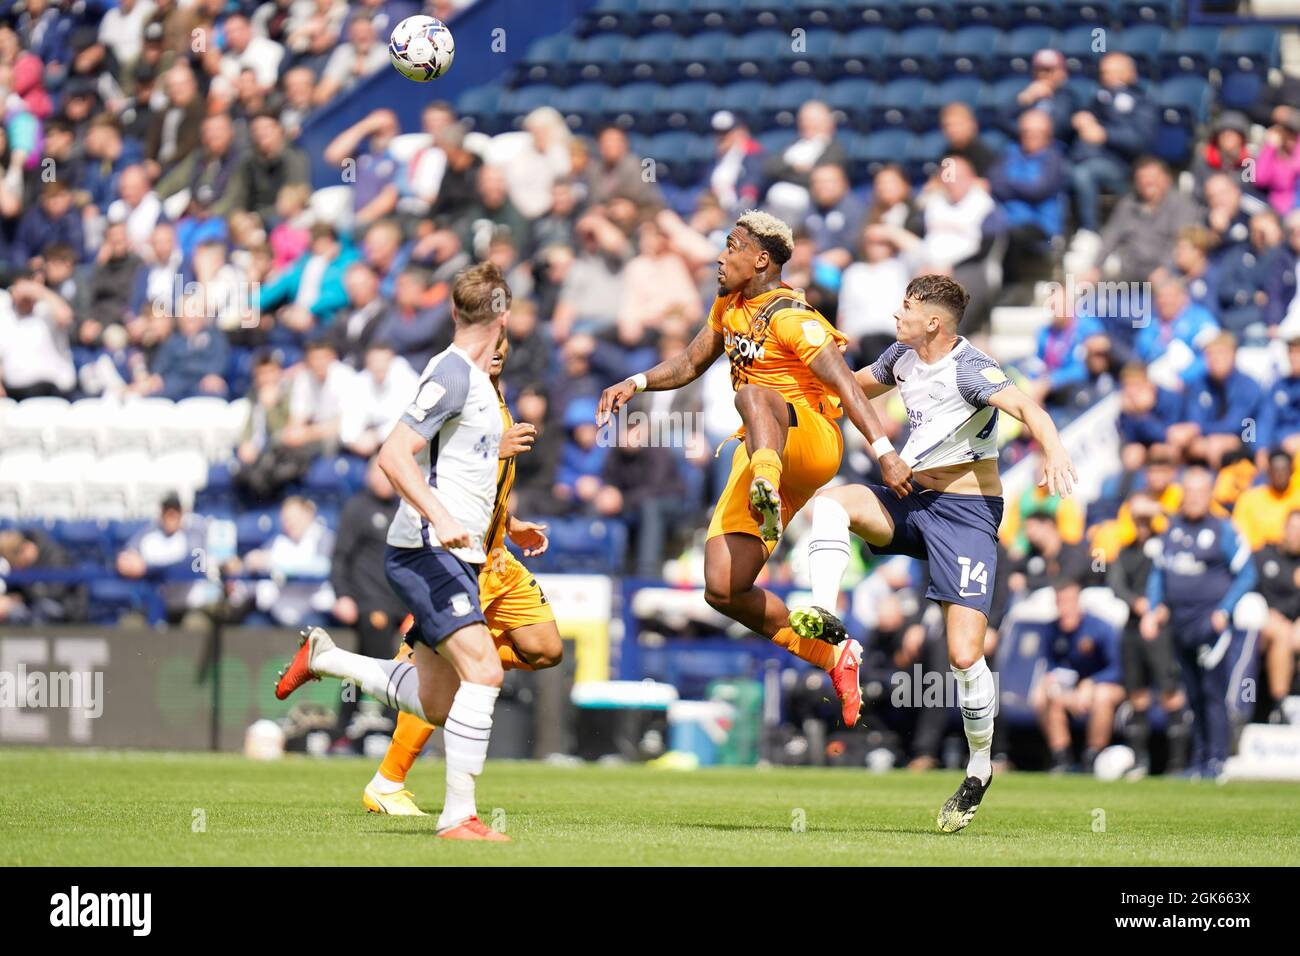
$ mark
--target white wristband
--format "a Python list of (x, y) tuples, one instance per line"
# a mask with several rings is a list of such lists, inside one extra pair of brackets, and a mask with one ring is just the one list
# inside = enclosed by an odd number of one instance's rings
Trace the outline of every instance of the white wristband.
[(647, 386), (647, 381), (645, 373), (637, 373), (630, 377), (630, 379), (634, 384), (637, 392), (641, 392), (645, 390)]
[(891, 442), (887, 437), (882, 436), (874, 441), (871, 446), (873, 451), (878, 459), (895, 452), (894, 447)]

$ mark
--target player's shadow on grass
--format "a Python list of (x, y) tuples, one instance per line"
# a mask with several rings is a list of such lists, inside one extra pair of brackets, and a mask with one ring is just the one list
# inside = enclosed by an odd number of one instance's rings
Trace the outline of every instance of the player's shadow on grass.
[[(944, 836), (933, 830), (919, 827), (905, 826), (858, 825), (832, 826), (818, 824), (810, 824), (806, 832), (844, 834), (878, 833), (885, 834), (907, 834), (933, 836)], [(789, 824), (740, 824), (692, 822), (679, 825), (683, 828), (690, 829), (712, 830), (723, 832), (745, 832), (764, 831), (782, 833), (793, 832)]]

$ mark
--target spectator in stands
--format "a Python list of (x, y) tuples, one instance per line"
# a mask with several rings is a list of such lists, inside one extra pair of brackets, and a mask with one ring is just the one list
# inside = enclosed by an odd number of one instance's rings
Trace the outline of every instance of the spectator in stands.
[(1046, 303), (1051, 319), (1038, 333), (1034, 359), (1023, 364), (1021, 369), (1031, 377), (1025, 388), (1038, 402), (1056, 406), (1071, 404), (1074, 392), (1086, 384), (1089, 376), (1086, 362), (1088, 343), (1095, 339), (1105, 339), (1105, 332), (1100, 322), (1091, 316), (1078, 316), (1069, 288), (1055, 283)]
[(133, 66), (140, 57), (143, 47), (144, 28), (156, 8), (149, 0), (120, 0), (118, 5), (106, 11), (99, 25), (98, 37), (112, 52), (117, 62), (124, 68)]
[(757, 205), (763, 180), (764, 151), (745, 124), (729, 110), (720, 110), (711, 117), (711, 128), (715, 137), (716, 160), (706, 177), (709, 188), (723, 209), (736, 216), (743, 210)]
[(237, 12), (227, 16), (223, 23), (223, 53), (220, 65), (221, 74), (235, 84), (244, 72), (251, 70), (256, 79), (258, 87), (264, 92), (272, 90), (276, 85), (285, 51), (279, 43), (254, 31), (247, 17)]
[[(595, 423), (595, 398), (582, 395), (570, 401), (564, 412), (563, 423), (566, 435), (555, 476), (552, 492), (555, 503), (560, 506), (584, 510), (594, 503), (602, 487), (603, 468), (609, 451), (609, 442), (600, 441)], [(535, 443), (540, 443), (540, 435)]]
[(280, 117), (285, 129), (286, 136), (291, 140), (297, 140), (307, 116), (314, 110), (313, 96), (315, 87), (315, 76), (309, 68), (297, 66), (286, 71), (281, 81)]
[(1129, 615), (1121, 636), (1121, 654), (1124, 685), (1132, 710), (1124, 724), (1124, 740), (1135, 752), (1137, 774), (1144, 775), (1150, 771), (1150, 713), (1153, 687), (1160, 695), (1161, 704), (1166, 714), (1171, 753), (1166, 769), (1170, 772), (1181, 770), (1186, 760), (1186, 729), (1185, 699), (1182, 693), (1170, 633), (1163, 629), (1150, 641), (1140, 634), (1140, 621), (1148, 610), (1146, 587), (1154, 563), (1148, 547), (1156, 533), (1154, 523), (1163, 519), (1160, 504), (1146, 492), (1132, 494), (1127, 503), (1135, 530), (1134, 540), (1107, 566), (1106, 583), (1113, 593), (1128, 606)]
[[(1206, 343), (1204, 350), (1204, 370), (1187, 379), (1183, 397), (1183, 407), (1179, 422), (1168, 428), (1167, 441), (1188, 459), (1207, 462), (1217, 471), (1226, 456), (1243, 450), (1243, 435), (1253, 444), (1256, 436), (1261, 389), (1253, 379), (1236, 368), (1237, 342), (1230, 332), (1220, 332)], [(1246, 447), (1247, 452), (1253, 454), (1254, 448)]]
[(994, 152), (979, 138), (980, 128), (974, 112), (968, 104), (958, 101), (947, 104), (940, 112), (939, 126), (945, 140), (944, 152), (950, 156), (959, 156), (967, 160), (980, 179), (986, 179), (996, 159)]
[(1149, 366), (1159, 360), (1169, 374), (1162, 376), (1161, 381), (1166, 384), (1182, 379), (1194, 379), (1204, 371), (1203, 349), (1221, 331), (1209, 311), (1191, 302), (1183, 283), (1171, 278), (1156, 284), (1154, 293), (1155, 321), (1149, 321), (1135, 333), (1134, 348), (1137, 358)]
[(894, 313), (912, 275), (910, 264), (900, 255), (892, 240), (889, 229), (878, 224), (866, 225), (862, 232), (861, 260), (849, 265), (842, 274), (836, 322), (838, 329), (849, 337), (849, 351), (855, 368), (872, 362), (897, 339)]
[(335, 349), (342, 361), (354, 369), (358, 369), (362, 366), (366, 352), (378, 332), (387, 322), (388, 305), (381, 295), (378, 278), (373, 270), (365, 263), (355, 262), (348, 267), (343, 280), (349, 300), (331, 324), (330, 331)]
[(631, 254), (631, 245), (622, 231), (605, 217), (596, 213), (588, 213), (579, 220), (575, 230), (581, 246), (579, 253), (567, 270), (552, 319), (552, 332), (557, 342), (564, 342), (572, 332), (598, 334), (612, 331), (616, 323), (615, 304), (622, 301), (623, 276), (624, 266)]
[(1300, 208), (1288, 214), (1284, 220), (1285, 240), (1269, 255), (1272, 260), (1265, 269), (1267, 281), (1264, 306), (1267, 324), (1277, 329), (1277, 335), (1284, 338), (1300, 333), (1300, 299), (1296, 295), (1297, 263), (1300, 259)]
[(106, 210), (106, 218), (109, 223), (120, 222), (125, 224), (128, 243), (133, 252), (138, 253), (145, 249), (155, 227), (164, 216), (160, 199), (152, 189), (145, 168), (140, 165), (131, 165), (122, 170), (118, 191), (119, 198), (113, 201)]
[(73, 364), (69, 338), (74, 319), (73, 309), (58, 294), (33, 278), (24, 276), (13, 281), (8, 290), (0, 289), (0, 394), (19, 401), (34, 396), (67, 396), (76, 385), (76, 372)]
[(264, 112), (253, 117), (249, 124), (253, 148), (251, 153), (242, 159), (234, 180), (238, 198), (234, 204), (236, 208), (257, 213), (265, 224), (272, 225), (276, 222), (275, 207), (279, 190), (288, 183), (304, 183), (309, 181), (309, 163), (305, 153), (286, 142), (283, 128), (277, 115), (272, 112)]
[(175, 319), (175, 328), (163, 342), (149, 364), (149, 374), (128, 388), (134, 394), (158, 396), (175, 400), (202, 395), (227, 396), (227, 384), (224, 377), (229, 357), (229, 345), (224, 333), (215, 327), (200, 293), (184, 297)]
[(1136, 67), (1131, 57), (1124, 53), (1112, 52), (1104, 55), (1099, 64), (1100, 85), (1092, 100), (1074, 114), (1072, 124), (1076, 136), (1071, 155), (1071, 171), (1079, 229), (1096, 233), (1100, 225), (1100, 195), (1102, 191), (1121, 192), (1127, 185), (1131, 165), (1148, 148), (1151, 132), (1156, 126), (1155, 106), (1139, 84)]
[(467, 208), (455, 227), (461, 234), (462, 245), (478, 262), (488, 257), (490, 243), (502, 237), (511, 240), (520, 257), (526, 259), (531, 253), (531, 236), (530, 223), (510, 201), (505, 171), (500, 166), (486, 165), (479, 170), (477, 200)]
[(653, 219), (646, 219), (638, 229), (638, 253), (629, 260), (622, 274), (622, 294), (617, 320), (619, 341), (630, 347), (641, 344), (647, 332), (657, 331), (667, 316), (677, 314), (694, 324), (704, 316), (698, 289), (683, 258), (672, 248), (662, 227)]
[[(517, 422), (531, 424), (534, 428), (534, 443), (531, 452), (516, 457), (516, 484), (514, 497), (518, 498), (518, 506), (511, 506), (511, 512), (547, 514), (556, 510), (551, 496), (562, 448), (559, 426), (552, 421), (549, 399), (544, 388), (537, 383), (523, 386), (517, 397), (515, 417)], [(513, 351), (519, 347), (512, 337), (511, 375), (515, 375), (517, 369)]]
[(635, 530), (635, 571), (640, 577), (660, 577), (670, 528), (686, 514), (694, 510), (693, 504), (684, 500), (678, 460), (667, 446), (652, 444), (649, 420), (644, 414), (636, 417), (634, 413), (615, 423), (624, 434), (612, 436), (616, 442), (605, 457), (599, 477), (602, 484), (592, 500), (595, 513), (612, 520), (624, 521)]
[(1291, 694), (1296, 668), (1296, 656), (1300, 651), (1300, 510), (1292, 510), (1286, 515), (1279, 541), (1266, 545), (1255, 554), (1255, 563), (1258, 574), (1258, 591), (1268, 605), (1268, 618), (1260, 633), (1269, 699), (1269, 722), (1284, 723), (1281, 704)]
[[(116, 559), (115, 568), (120, 576), (130, 579), (141, 579), (151, 575), (162, 578), (159, 588), (166, 620), (193, 629), (206, 629), (207, 617), (200, 611), (214, 601), (212, 585), (206, 579), (195, 580), (190, 573), (203, 564), (199, 563), (207, 549), (207, 521), (202, 516), (186, 512), (178, 495), (171, 492), (162, 499), (158, 518), (132, 536)], [(168, 580), (164, 573), (170, 570), (178, 571), (178, 580)]]
[(143, 263), (132, 250), (129, 240), (127, 223), (118, 220), (107, 227), (102, 245), (86, 280), (81, 285), (81, 293), (76, 304), (78, 312), (76, 338), (80, 345), (97, 346), (104, 327), (125, 323), (129, 314), (131, 297), (137, 283), (137, 276), (143, 269)]
[(1266, 392), (1261, 403), (1258, 438), (1262, 448), (1281, 447), (1294, 457), (1300, 455), (1300, 331), (1290, 335), (1286, 342), (1289, 367), (1287, 373), (1279, 377)]
[(1190, 225), (1182, 228), (1178, 233), (1170, 261), (1158, 268), (1151, 276), (1152, 282), (1160, 282), (1167, 278), (1173, 278), (1182, 281), (1192, 302), (1211, 311), (1219, 309), (1219, 287), (1222, 281), (1219, 268), (1211, 261), (1211, 253), (1217, 246), (1218, 238), (1209, 228), (1199, 225)]
[(321, 74), (314, 98), (316, 105), (320, 106), (353, 89), (363, 80), (382, 69), (388, 66), (388, 52), (386, 44), (378, 42), (375, 24), (364, 13), (353, 16), (347, 27), (347, 41), (337, 47), (331, 55)]
[(1133, 190), (1120, 200), (1106, 224), (1101, 236), (1100, 251), (1095, 260), (1096, 266), (1086, 278), (1095, 282), (1113, 255), (1116, 260), (1115, 278), (1133, 281), (1145, 281), (1160, 264), (1183, 227), (1198, 222), (1200, 218), (1194, 200), (1174, 188), (1169, 170), (1160, 159), (1145, 156), (1136, 163), (1133, 174)]
[(1264, 142), (1259, 151), (1255, 172), (1255, 184), (1257, 188), (1266, 192), (1272, 208), (1281, 216), (1287, 215), (1296, 205), (1297, 186), (1300, 182), (1300, 148), (1297, 143), (1300, 138), (1300, 111), (1293, 107), (1282, 107), (1288, 110), (1283, 119), (1269, 128)]
[(1122, 446), (1119, 460), (1126, 471), (1133, 472), (1145, 466), (1149, 449), (1158, 444), (1163, 444), (1169, 428), (1180, 419), (1183, 403), (1181, 394), (1159, 386), (1150, 379), (1145, 364), (1133, 363), (1124, 367), (1120, 374), (1120, 413), (1116, 423)]
[(290, 419), (288, 391), (285, 386), (282, 367), (274, 352), (265, 349), (254, 356), (248, 414), (236, 450), (236, 463), (232, 476), (236, 489), (254, 500), (268, 499), (293, 477), (282, 477), (279, 470), (296, 477), (300, 472), (300, 466), (295, 456), (284, 456), (279, 453), (280, 438)]
[(1243, 114), (1234, 110), (1227, 110), (1220, 115), (1213, 124), (1209, 140), (1197, 149), (1191, 168), (1195, 180), (1197, 196), (1203, 196), (1206, 182), (1213, 175), (1223, 173), (1231, 176), (1238, 181), (1245, 181), (1244, 171), (1251, 167), (1251, 158), (1247, 147), (1250, 125), (1249, 119)]
[(1237, 178), (1219, 172), (1209, 177), (1205, 183), (1206, 219), (1208, 226), (1216, 235), (1218, 242), (1215, 252), (1216, 257), (1220, 257), (1233, 247), (1246, 244), (1249, 240), (1249, 221), (1252, 209), (1264, 208), (1260, 202), (1250, 203), (1244, 194)]
[[(1031, 81), (1017, 94), (1015, 102), (1017, 115), (1036, 110), (1045, 112), (1050, 117), (1053, 137), (1064, 145), (1074, 138), (1073, 118), (1078, 106), (1068, 85), (1069, 75), (1065, 58), (1058, 50), (1044, 49), (1036, 52), (1031, 62)], [(1007, 129), (1016, 129), (1018, 116), (1007, 117)]]
[(817, 165), (810, 174), (810, 205), (802, 224), (814, 243), (814, 250), (818, 259), (840, 272), (854, 260), (854, 249), (859, 240), (866, 209), (851, 190), (847, 174), (841, 165), (829, 163)]
[(1258, 551), (1267, 545), (1278, 544), (1282, 539), (1284, 525), (1289, 514), (1300, 508), (1300, 475), (1295, 472), (1293, 456), (1281, 448), (1276, 448), (1267, 454), (1266, 483), (1250, 488), (1241, 494), (1233, 509), (1233, 520), (1252, 550)]
[(270, 616), (276, 624), (287, 627), (301, 627), (325, 623), (335, 601), (335, 595), (327, 580), (322, 584), (319, 579), (329, 577), (334, 546), (334, 534), (318, 516), (315, 504), (304, 497), (290, 496), (285, 499), (280, 508), (280, 530), (264, 548), (254, 550), (245, 555), (242, 564), (250, 572), (274, 576), (275, 580), (258, 580), (255, 590), (257, 609)]
[(1053, 238), (1063, 234), (1067, 177), (1064, 155), (1054, 140), (1050, 114), (1041, 110), (1030, 110), (1021, 114), (1019, 121), (1019, 141), (1008, 145), (989, 173), (991, 195), (1004, 207), (1009, 231), (1006, 261), (1008, 272), (1018, 276), (1027, 273), (1017, 265), (1027, 260), (1041, 259), (1049, 250)]
[(353, 217), (358, 230), (363, 230), (374, 222), (391, 215), (397, 208), (399, 192), (396, 182), (400, 165), (389, 151), (389, 145), (400, 132), (399, 119), (391, 109), (380, 108), (372, 111), (356, 123), (343, 130), (326, 147), (323, 157), (328, 164), (342, 168), (350, 174), (343, 180), (352, 184)]
[(1271, 270), (1283, 268), (1283, 260), (1274, 254), (1281, 246), (1281, 224), (1272, 209), (1265, 209), (1252, 216), (1249, 222), (1249, 242), (1231, 245), (1221, 256), (1219, 266), (1218, 301), (1213, 304), (1223, 327), (1250, 344), (1266, 344), (1271, 330), (1268, 325), (1268, 290), (1272, 281)]
[(232, 187), (241, 161), (241, 155), (235, 144), (234, 128), (228, 114), (218, 113), (205, 117), (201, 127), (199, 148), (186, 153), (169, 173), (158, 182), (156, 192), (165, 200), (187, 189), (192, 196), (200, 187), (208, 187), (214, 197), (209, 207), (213, 215), (225, 216), (234, 211), (238, 195)]
[(510, 203), (526, 220), (533, 221), (547, 213), (551, 208), (554, 185), (569, 175), (571, 167), (569, 146), (570, 132), (562, 116), (553, 107), (543, 106), (532, 111), (524, 118), (523, 129), (528, 135), (517, 152), (505, 166)]
[[(452, 332), (449, 300), (444, 286), (432, 291), (425, 270), (416, 266), (407, 266), (397, 275), (393, 305), (387, 309), (385, 321), (375, 332), (372, 342), (389, 345), (414, 371), (421, 372), (432, 356), (450, 344)], [(514, 300), (512, 314), (522, 306), (532, 306), (525, 300)]]
[(151, 174), (155, 178), (169, 171), (176, 164), (191, 154), (199, 144), (205, 109), (194, 74), (188, 65), (177, 63), (166, 72), (163, 83), (167, 104), (164, 109), (156, 110), (145, 140), (144, 152)]
[(289, 268), (274, 274), (270, 282), (258, 289), (258, 308), (267, 312), (278, 309), (277, 322), (297, 335), (304, 335), (328, 321), (349, 302), (344, 279), (350, 267), (358, 261), (358, 255), (351, 243), (341, 240), (331, 224), (319, 223), (311, 228), (311, 249), (295, 261)]
[(1188, 700), (1194, 719), (1190, 770), (1198, 775), (1216, 777), (1221, 770), (1230, 746), (1230, 726), (1227, 705), (1231, 665), (1227, 652), (1232, 613), (1240, 597), (1252, 589), (1257, 577), (1249, 548), (1239, 537), (1232, 523), (1211, 513), (1213, 477), (1205, 468), (1195, 467), (1184, 473), (1182, 506), (1160, 538), (1160, 551), (1146, 589), (1149, 610), (1140, 623), (1142, 637), (1152, 641), (1163, 626), (1171, 628)]
[(373, 343), (365, 351), (364, 364), (353, 380), (351, 396), (343, 408), (339, 429), (340, 444), (350, 453), (367, 458), (375, 453), (399, 418), (419, 386), (419, 376), (389, 345)]
[(277, 198), (277, 216), (279, 221), (266, 238), (272, 251), (274, 268), (285, 268), (309, 251), (311, 244), (311, 227), (316, 223), (316, 217), (310, 207), (312, 191), (308, 184), (292, 183), (282, 187)]
[(5, 588), (0, 594), (0, 623), (8, 625), (41, 625), (55, 623), (74, 623), (87, 620), (87, 589), (83, 583), (64, 581), (35, 581), (22, 584), (10, 577), (11, 572), (17, 573), (46, 570), (69, 570), (74, 565), (67, 552), (40, 528), (0, 530), (0, 575), (5, 578)]
[(658, 191), (652, 178), (648, 176), (642, 159), (632, 152), (625, 131), (617, 126), (610, 125), (602, 128), (597, 134), (595, 159), (585, 171), (589, 203), (598, 205), (606, 203), (617, 196), (629, 198), (639, 206), (653, 205), (658, 201)]
[(1083, 543), (1070, 544), (1065, 541), (1054, 512), (1045, 508), (1023, 514), (1024, 533), (1029, 546), (1023, 556), (1013, 561), (1008, 584), (1012, 593), (1025, 594), (1050, 585), (1058, 579), (1067, 578), (1077, 584), (1090, 578), (1091, 556)]
[(911, 182), (902, 168), (895, 164), (886, 164), (873, 177), (871, 202), (867, 209), (866, 220), (869, 224), (880, 224), (905, 229), (917, 235), (921, 234), (924, 228), (919, 210), (913, 198)]
[(465, 129), (461, 123), (453, 123), (439, 131), (435, 138), (435, 144), (445, 155), (445, 163), (436, 192), (436, 196), (429, 208), (427, 217), (438, 225), (446, 226), (457, 222), (475, 206), (478, 200), (477, 191), (479, 170), (483, 164), (481, 158), (464, 147)]
[(176, 299), (176, 281), (181, 272), (183, 256), (176, 242), (175, 228), (169, 223), (164, 222), (156, 225), (151, 235), (149, 245), (144, 257), (145, 268), (137, 271), (128, 304), (128, 311), (135, 316), (158, 307), (169, 314), (179, 305)]
[(333, 343), (328, 338), (316, 338), (307, 343), (302, 365), (292, 378), (290, 389), (290, 421), (282, 436), (282, 444), (304, 460), (304, 466), (313, 458), (323, 454), (332, 454), (336, 448), (343, 408), (351, 393), (354, 371), (340, 359)]
[(41, 250), (57, 242), (71, 248), (81, 262), (86, 261), (88, 251), (84, 241), (82, 215), (74, 208), (72, 192), (61, 180), (47, 182), (41, 187), (39, 203), (28, 208), (20, 220), (12, 245), (11, 259), (14, 266), (22, 268), (37, 268), (40, 264), (39, 257)]
[(771, 184), (766, 197), (767, 204), (782, 212), (782, 218), (795, 221), (806, 208), (809, 202), (808, 190), (813, 168), (828, 163), (846, 165), (847, 158), (842, 146), (835, 139), (836, 125), (833, 113), (824, 102), (811, 100), (801, 106), (796, 118), (797, 139), (780, 153), (769, 155), (764, 169), (766, 180)]
[[(83, 149), (86, 162), (83, 168), (82, 186), (89, 194), (89, 203), (95, 207), (101, 215), (105, 214), (116, 197), (121, 195), (120, 180), (124, 170), (141, 160), (140, 144), (125, 141), (117, 117), (101, 113), (92, 120), (86, 133)], [(147, 178), (144, 191), (148, 190)]]
[(1115, 711), (1126, 696), (1122, 681), (1119, 637), (1111, 625), (1083, 609), (1080, 602), (1080, 585), (1071, 578), (1058, 578), (1055, 583), (1057, 619), (1047, 641), (1048, 669), (1030, 691), (1030, 701), (1040, 721), (1051, 755), (1052, 772), (1064, 772), (1072, 767), (1070, 718), (1087, 720), (1081, 770), (1091, 774), (1096, 755), (1110, 743), (1114, 728)]

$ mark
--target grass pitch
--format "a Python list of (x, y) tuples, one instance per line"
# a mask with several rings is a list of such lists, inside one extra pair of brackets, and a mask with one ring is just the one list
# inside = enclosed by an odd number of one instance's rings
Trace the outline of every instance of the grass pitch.
[[(359, 796), (375, 765), (371, 760), (290, 758), (259, 764), (235, 755), (0, 749), (0, 865), (532, 865), (999, 865), (1300, 865), (1300, 829), (1295, 826), (1300, 785), (1258, 783), (1225, 785), (1158, 779), (1105, 785), (1092, 778), (1013, 774), (998, 777), (971, 827), (957, 835), (941, 835), (934, 824), (938, 808), (959, 782), (959, 774), (803, 769), (720, 769), (683, 773), (632, 767), (561, 767), (530, 763), (490, 762), (479, 789), (480, 815), (488, 822), (501, 813), (513, 845), (459, 845), (434, 839), (435, 818), (389, 818), (364, 813)], [(436, 814), (442, 795), (442, 764), (426, 758), (417, 765), (410, 784), (423, 807)]]

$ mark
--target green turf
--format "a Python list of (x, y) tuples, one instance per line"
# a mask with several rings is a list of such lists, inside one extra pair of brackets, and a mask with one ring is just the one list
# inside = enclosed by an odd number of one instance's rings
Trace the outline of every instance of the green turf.
[[(374, 769), (369, 760), (290, 757), (275, 763), (252, 763), (237, 755), (0, 750), (0, 865), (429, 864), (958, 864), (1270, 864), (1300, 865), (1300, 829), (1294, 825), (1300, 786), (1244, 782), (1225, 786), (1173, 780), (1104, 784), (1090, 778), (1011, 773), (998, 778), (974, 823), (959, 835), (936, 832), (936, 810), (960, 780), (957, 774), (797, 769), (722, 769), (683, 773), (632, 767), (559, 767), (528, 763), (491, 762), (480, 784), (480, 815), (490, 820), (495, 808), (504, 808), (506, 830), (516, 841), (510, 846), (450, 844), (433, 838), (435, 818), (383, 818), (363, 813), (359, 792)], [(441, 763), (426, 758), (416, 767), (411, 784), (427, 809), (437, 809), (441, 791)]]

